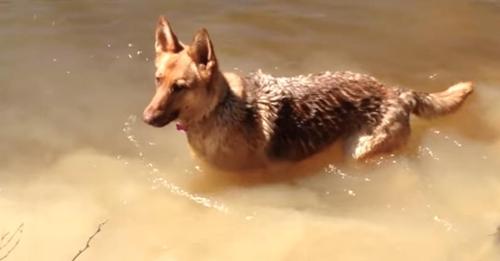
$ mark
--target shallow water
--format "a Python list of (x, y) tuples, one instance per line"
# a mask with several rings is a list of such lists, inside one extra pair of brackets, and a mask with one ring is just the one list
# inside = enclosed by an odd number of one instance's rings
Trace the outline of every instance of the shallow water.
[[(500, 105), (496, 102), (500, 97), (500, 2), (495, 0), (383, 1), (328, 1), (324, 0), (268, 1), (52, 1), (36, 0), (16, 1), (0, 0), (0, 196), (0, 239), (0, 259), (8, 253), (6, 260), (71, 260), (101, 222), (108, 220), (78, 260), (496, 260), (500, 257), (500, 235), (494, 234), (500, 222)], [(351, 70), (369, 73), (386, 82), (425, 91), (438, 91), (460, 80), (474, 80), (477, 91), (457, 114), (431, 121), (413, 120), (413, 135), (409, 146), (397, 155), (390, 155), (369, 166), (330, 163), (318, 174), (273, 181), (210, 174), (191, 159), (183, 134), (170, 127), (156, 130), (140, 122), (140, 115), (153, 93), (153, 33), (156, 17), (166, 13), (180, 38), (188, 43), (198, 27), (209, 28), (222, 68), (246, 72), (259, 69), (278, 75), (302, 74), (326, 70)]]

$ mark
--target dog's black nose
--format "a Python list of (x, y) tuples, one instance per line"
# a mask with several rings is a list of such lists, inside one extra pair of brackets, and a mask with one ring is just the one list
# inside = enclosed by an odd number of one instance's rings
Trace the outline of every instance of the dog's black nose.
[(146, 109), (143, 114), (143, 121), (148, 124), (153, 126), (157, 126), (158, 124), (158, 112), (157, 114), (154, 110), (150, 110)]
[(153, 114), (145, 113), (143, 115), (143, 121), (148, 124), (152, 124), (153, 120), (154, 122), (154, 118)]
[(165, 125), (163, 124), (162, 124), (159, 118), (154, 116), (155, 115), (143, 115), (143, 121), (148, 124), (155, 127), (161, 127)]
[(143, 114), (143, 121), (148, 124), (155, 127), (162, 127), (166, 125), (173, 120), (176, 116), (172, 118), (173, 114), (167, 114), (163, 111), (159, 110), (152, 110), (146, 109)]

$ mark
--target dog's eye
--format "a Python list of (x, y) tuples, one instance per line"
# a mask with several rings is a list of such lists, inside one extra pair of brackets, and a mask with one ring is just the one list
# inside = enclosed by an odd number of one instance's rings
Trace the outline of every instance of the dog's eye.
[(175, 83), (172, 86), (172, 92), (177, 93), (181, 91), (186, 89), (187, 85), (183, 82), (179, 82), (179, 81)]
[(161, 77), (155, 77), (155, 81), (156, 85), (160, 85), (162, 82), (163, 78)]
[(185, 87), (177, 83), (174, 83), (172, 86), (172, 92), (176, 93), (182, 91), (184, 88)]

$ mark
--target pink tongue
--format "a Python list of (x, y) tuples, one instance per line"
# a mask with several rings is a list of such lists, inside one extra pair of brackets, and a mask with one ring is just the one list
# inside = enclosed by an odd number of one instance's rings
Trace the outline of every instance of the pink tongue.
[(187, 131), (187, 126), (183, 125), (180, 123), (176, 123), (176, 129), (179, 131)]

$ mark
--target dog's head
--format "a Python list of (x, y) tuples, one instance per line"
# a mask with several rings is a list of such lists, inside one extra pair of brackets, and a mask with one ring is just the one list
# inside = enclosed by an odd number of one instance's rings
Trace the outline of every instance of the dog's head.
[(156, 54), (155, 62), (156, 70), (155, 74), (156, 92), (150, 103), (144, 111), (143, 116), (145, 122), (156, 127), (162, 127), (175, 120), (179, 120), (184, 124), (194, 121), (203, 115), (204, 111), (210, 102), (210, 95), (213, 91), (210, 87), (210, 83), (218, 71), (218, 66), (214, 51), (213, 46), (206, 29), (202, 29), (197, 32), (191, 45), (186, 45), (180, 42), (167, 21), (164, 17), (160, 17), (157, 25), (155, 46)]

